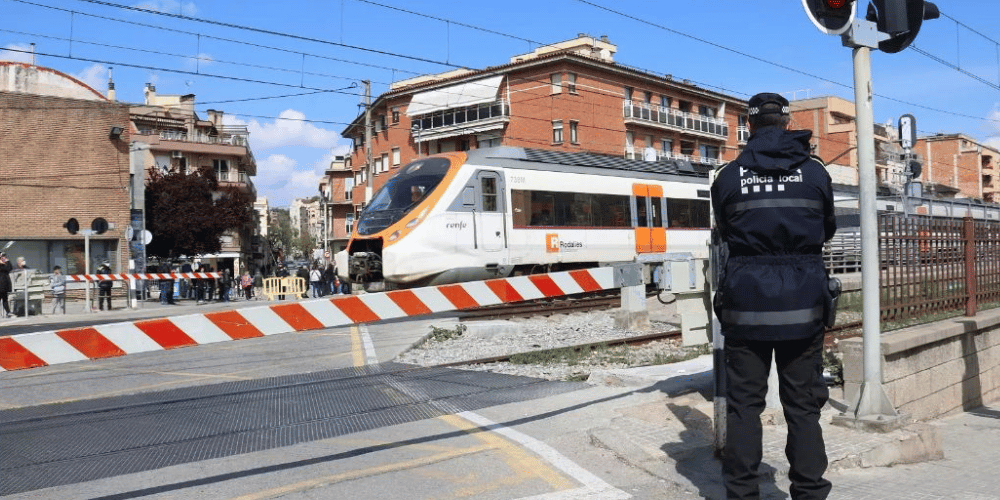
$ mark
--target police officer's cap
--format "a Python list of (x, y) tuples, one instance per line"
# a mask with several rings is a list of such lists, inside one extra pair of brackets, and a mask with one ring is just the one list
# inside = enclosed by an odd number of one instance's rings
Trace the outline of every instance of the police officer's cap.
[(748, 102), (748, 115), (752, 116), (760, 114), (766, 114), (779, 113), (785, 115), (789, 115), (789, 103), (787, 99), (778, 94), (765, 92), (754, 95)]

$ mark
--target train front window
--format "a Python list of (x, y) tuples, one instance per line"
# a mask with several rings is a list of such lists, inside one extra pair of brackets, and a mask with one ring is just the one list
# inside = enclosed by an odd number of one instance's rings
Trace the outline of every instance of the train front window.
[(450, 160), (443, 158), (426, 158), (412, 162), (400, 169), (373, 197), (371, 202), (360, 216), (358, 222), (358, 234), (363, 235), (373, 234), (388, 227), (401, 219), (434, 190), (444, 177), (450, 166)]

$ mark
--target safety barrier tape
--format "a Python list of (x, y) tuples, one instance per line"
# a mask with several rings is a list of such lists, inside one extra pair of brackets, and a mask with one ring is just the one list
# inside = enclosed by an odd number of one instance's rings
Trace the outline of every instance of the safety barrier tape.
[(216, 273), (156, 273), (134, 274), (102, 274), (80, 275), (66, 275), (67, 281), (72, 281), (76, 282), (89, 281), (124, 280), (134, 279), (145, 280), (195, 279), (215, 279), (221, 277), (221, 273)]
[(0, 338), (0, 371), (32, 368), (61, 363), (120, 356), (142, 352), (173, 349), (203, 344), (365, 323), (551, 297), (615, 288), (614, 270), (610, 267), (597, 268), (490, 280), (350, 296), (344, 296), (172, 317), (107, 324), (88, 327), (23, 334)]

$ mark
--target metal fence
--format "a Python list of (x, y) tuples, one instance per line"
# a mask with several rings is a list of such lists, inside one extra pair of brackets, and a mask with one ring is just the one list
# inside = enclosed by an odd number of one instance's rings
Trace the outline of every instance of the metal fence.
[(963, 219), (954, 219), (886, 213), (879, 216), (879, 244), (881, 304), (881, 321), (907, 321), (961, 311), (968, 316), (974, 316), (979, 307), (1000, 301), (1000, 222), (975, 220), (970, 216)]

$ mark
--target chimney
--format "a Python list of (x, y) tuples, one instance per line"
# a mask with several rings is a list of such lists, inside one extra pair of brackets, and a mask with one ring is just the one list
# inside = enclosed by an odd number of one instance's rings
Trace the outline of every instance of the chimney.
[(155, 105), (156, 97), (156, 89), (154, 84), (150, 83), (146, 83), (144, 92), (146, 105)]
[(108, 91), (107, 95), (108, 99), (112, 101), (116, 101), (116, 94), (115, 85), (113, 81), (113, 68), (109, 67), (108, 87)]
[(31, 51), (31, 63), (32, 65), (36, 65), (36, 64), (35, 43), (30, 43)]
[(224, 113), (221, 111), (210, 109), (207, 112), (209, 119), (213, 124), (214, 126), (218, 127), (222, 127), (222, 120)]

